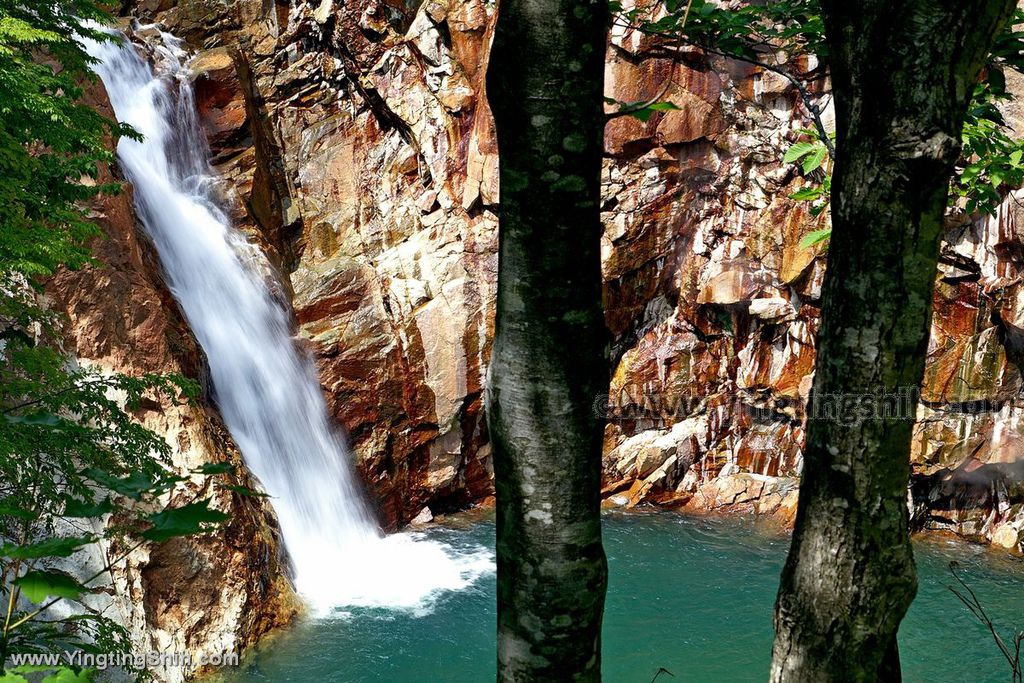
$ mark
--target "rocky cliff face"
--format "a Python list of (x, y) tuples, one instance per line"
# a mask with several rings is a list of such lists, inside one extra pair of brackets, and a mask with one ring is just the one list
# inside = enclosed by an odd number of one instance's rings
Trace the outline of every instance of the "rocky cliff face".
[[(187, 653), (196, 658), (240, 652), (267, 631), (290, 620), (298, 608), (287, 579), (276, 522), (270, 507), (262, 499), (241, 496), (213, 486), (209, 476), (193, 476), (173, 492), (174, 504), (184, 504), (197, 495), (212, 496), (216, 507), (231, 514), (231, 520), (214, 534), (143, 545), (114, 569), (114, 590), (101, 597), (105, 613), (129, 628), (137, 652)], [(53, 308), (67, 315), (66, 348), (82, 364), (102, 372), (182, 374), (206, 384), (202, 354), (159, 276), (155, 253), (139, 235), (130, 186), (124, 193), (96, 201), (91, 214), (106, 236), (92, 245), (98, 265), (59, 274), (46, 287)], [(137, 420), (166, 438), (173, 448), (172, 466), (184, 475), (206, 463), (240, 462), (240, 455), (206, 395), (197, 406), (150, 402), (134, 413)], [(163, 666), (151, 671), (158, 681), (177, 683), (195, 672), (195, 666)], [(107, 116), (113, 116), (101, 85), (94, 85), (87, 96)], [(101, 183), (114, 179), (117, 169), (101, 169)], [(251, 486), (242, 468), (238, 483)], [(112, 555), (128, 549), (113, 548)]]
[[(125, 11), (143, 22), (159, 21), (198, 52), (193, 68), (205, 125), (237, 220), (270, 254), (290, 289), (300, 335), (316, 358), (328, 404), (349, 433), (365, 480), (388, 526), (404, 523), (426, 506), (442, 511), (489, 495), (491, 470), (481, 400), (493, 322), (496, 253), (497, 157), (483, 81), (496, 6), (477, 0), (430, 0), (413, 5), (392, 1), (138, 0)], [(671, 77), (666, 97), (680, 107), (642, 122), (624, 117), (611, 122), (606, 134), (604, 271), (607, 321), (614, 338), (610, 399), (594, 403), (612, 417), (606, 435), (606, 494), (615, 505), (649, 502), (705, 511), (752, 510), (786, 519), (793, 513), (825, 258), (821, 247), (802, 248), (799, 241), (821, 223), (787, 196), (805, 183), (780, 156), (804, 125), (790, 84), (756, 68), (690, 51), (674, 66), (634, 32), (616, 28), (607, 57), (606, 91), (617, 100), (652, 98)], [(951, 221), (935, 295), (935, 315), (925, 384), (900, 415), (916, 421), (912, 501), (917, 524), (1019, 547), (1024, 523), (1018, 400), (1024, 319), (1019, 273), (1024, 245), (1014, 201), (995, 220)]]
[(491, 491), (489, 457), (481, 409), (481, 396), (492, 321), (496, 259), (496, 160), (489, 117), (478, 96), (482, 82), (486, 36), (493, 9), (479, 4), (411, 12), (401, 6), (298, 6), (214, 2), (181, 4), (165, 8), (143, 4), (135, 9), (143, 20), (157, 19), (199, 51), (194, 67), (197, 98), (227, 192), (235, 200), (235, 220), (267, 249), (289, 287), (300, 334), (316, 358), (330, 409), (350, 435), (363, 475), (387, 526), (404, 523), (429, 504), (436, 510), (457, 507), (487, 495)]

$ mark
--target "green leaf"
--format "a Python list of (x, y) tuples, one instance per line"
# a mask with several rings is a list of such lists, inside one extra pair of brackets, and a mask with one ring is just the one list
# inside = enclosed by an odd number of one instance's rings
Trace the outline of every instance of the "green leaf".
[(965, 183), (971, 182), (979, 176), (983, 169), (982, 164), (975, 163), (967, 166), (961, 174), (961, 181)]
[(1006, 89), (1006, 81), (1004, 73), (1002, 69), (991, 64), (987, 70), (987, 80), (994, 93), (1003, 93)]
[(9, 668), (4, 674), (0, 675), (0, 683), (28, 683), (28, 679), (22, 676), (12, 672)]
[[(627, 114), (644, 122), (648, 121), (654, 113), (661, 111), (666, 111), (679, 110), (678, 106), (670, 102), (664, 101), (651, 104), (633, 111), (628, 111)], [(625, 109), (631, 106), (636, 106), (637, 103), (626, 105)]]
[(237, 485), (226, 485), (224, 488), (245, 497), (269, 498), (269, 495), (263, 492), (257, 491), (245, 486)]
[(788, 196), (789, 198), (798, 201), (810, 201), (819, 198), (823, 193), (823, 189), (819, 187), (805, 187)]
[(108, 497), (98, 503), (88, 502), (76, 499), (69, 499), (66, 504), (63, 516), (67, 517), (84, 518), (88, 518), (99, 517), (113, 510), (113, 505)]
[(663, 101), (650, 104), (648, 108), (657, 111), (667, 111), (680, 110), (680, 107), (671, 102), (667, 101)]
[(136, 472), (126, 477), (121, 478), (98, 469), (90, 469), (83, 473), (98, 484), (135, 500), (141, 500), (144, 493), (156, 492), (160, 489), (153, 477), (143, 472)]
[(819, 168), (823, 163), (827, 155), (827, 149), (822, 145), (816, 145), (815, 149), (803, 159), (802, 166), (802, 172), (806, 175)]
[(15, 559), (38, 559), (48, 557), (67, 557), (74, 553), (77, 549), (96, 540), (96, 535), (51, 538), (36, 543), (25, 545), (5, 545), (0, 548), (0, 556)]
[(793, 163), (814, 151), (817, 145), (811, 142), (798, 142), (793, 144), (785, 154), (783, 158), (783, 163)]
[(38, 512), (24, 508), (18, 505), (15, 498), (11, 497), (0, 500), (0, 516), (16, 517), (23, 519), (34, 519), (40, 516)]
[(235, 472), (235, 467), (232, 463), (226, 462), (219, 463), (209, 463), (205, 464), (192, 472), (192, 473), (209, 475), (224, 474), (231, 474)]
[(813, 231), (804, 236), (799, 245), (803, 248), (809, 248), (821, 243), (829, 239), (832, 231), (831, 227)]
[(57, 672), (44, 678), (41, 683), (92, 683), (93, 679), (93, 671), (89, 669), (84, 669), (76, 673), (73, 669), (66, 667), (61, 667)]
[(146, 518), (153, 526), (141, 534), (145, 538), (152, 541), (163, 541), (173, 537), (186, 536), (211, 531), (218, 524), (230, 518), (228, 514), (209, 508), (210, 500), (203, 500), (176, 508), (170, 508), (158, 513), (151, 515)]
[(42, 603), (49, 597), (57, 597), (77, 600), (87, 589), (73, 577), (63, 573), (48, 571), (30, 571), (14, 581), (24, 595), (31, 601), (35, 603)]
[(654, 112), (648, 108), (644, 108), (629, 113), (628, 115), (641, 121), (646, 123), (650, 119)]

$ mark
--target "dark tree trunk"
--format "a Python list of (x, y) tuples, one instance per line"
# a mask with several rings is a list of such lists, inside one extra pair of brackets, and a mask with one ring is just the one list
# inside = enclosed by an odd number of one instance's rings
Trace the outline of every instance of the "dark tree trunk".
[(498, 621), (498, 680), (527, 682), (600, 681), (600, 635), (607, 574), (600, 529), (600, 472), (603, 419), (594, 413), (595, 396), (608, 391), (607, 334), (602, 313), (600, 185), (603, 133), (603, 65), (608, 18), (607, 0), (502, 0), (488, 71), (487, 90), (496, 125), (500, 159), (499, 275), (496, 326), (488, 391), (488, 419), (494, 459), (497, 505)]
[(833, 228), (824, 288), (822, 317), (796, 526), (776, 605), (772, 681), (899, 681), (901, 672), (895, 634), (916, 592), (916, 574), (908, 533), (907, 494), (912, 415), (855, 420), (848, 410), (837, 416), (838, 396), (864, 395), (872, 406), (880, 403), (880, 394), (917, 389), (922, 378), (929, 330), (931, 299), (950, 175), (959, 151), (962, 122), (972, 89), (993, 40), (1014, 8), (1015, 0), (872, 0), (865, 2), (823, 1), (837, 116), (837, 156), (833, 185)]

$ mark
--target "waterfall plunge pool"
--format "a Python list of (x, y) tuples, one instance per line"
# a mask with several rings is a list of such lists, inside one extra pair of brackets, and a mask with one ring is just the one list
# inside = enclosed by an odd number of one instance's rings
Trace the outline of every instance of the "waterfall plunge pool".
[[(611, 573), (604, 623), (603, 668), (605, 681), (648, 683), (661, 666), (676, 675), (658, 677), (660, 683), (762, 682), (767, 680), (772, 634), (772, 610), (779, 574), (790, 539), (748, 520), (693, 518), (670, 513), (609, 513), (604, 518), (604, 539)], [(332, 618), (308, 619), (269, 639), (243, 659), (240, 667), (211, 679), (219, 683), (424, 683), (480, 683), (494, 680), (495, 578), (492, 572), (465, 589), (440, 596), (430, 613), (356, 608)], [(905, 681), (916, 683), (1007, 681), (1010, 671), (986, 629), (971, 616), (947, 587), (954, 583), (946, 566), (952, 560), (959, 561), (964, 576), (1008, 641), (1012, 629), (1024, 629), (1024, 560), (992, 549), (928, 535), (914, 543), (920, 583), (918, 595), (900, 630), (900, 645)], [(494, 546), (494, 522), (487, 518), (462, 528), (438, 527), (425, 532), (429, 538), (457, 547)]]
[[(348, 470), (346, 445), (334, 432), (310, 361), (293, 349), (289, 316), (267, 289), (260, 256), (230, 224), (216, 197), (180, 40), (159, 31), (162, 68), (157, 74), (129, 43), (86, 43), (118, 118), (145, 134), (142, 142), (122, 137), (117, 150), (122, 170), (133, 184), (136, 209), (159, 254), (164, 275), (209, 360), (218, 406), (248, 465), (268, 489), (296, 568), (299, 587), (322, 613), (267, 641), (226, 682), (485, 681), (494, 680), (494, 575), (480, 546), (493, 547), (494, 524), (483, 520), (467, 529), (438, 528), (421, 535), (380, 538)], [(699, 520), (664, 514), (608, 515), (605, 528), (611, 575), (605, 621), (604, 668), (606, 681), (649, 681), (660, 666), (686, 681), (763, 681), (766, 677), (771, 636), (771, 613), (780, 567), (789, 541), (743, 522)], [(1007, 669), (989, 636), (944, 586), (952, 581), (945, 569), (948, 560), (959, 559), (991, 615), (1008, 628), (1024, 622), (1023, 562), (962, 545), (928, 541), (917, 545), (922, 588), (902, 630), (901, 649), (908, 681), (974, 681), (1007, 679)], [(373, 605), (406, 605), (404, 610)]]

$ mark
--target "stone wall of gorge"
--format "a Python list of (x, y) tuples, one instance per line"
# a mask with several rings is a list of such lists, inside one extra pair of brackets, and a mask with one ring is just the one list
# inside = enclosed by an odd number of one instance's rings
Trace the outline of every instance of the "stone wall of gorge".
[[(175, 373), (201, 382), (203, 397), (194, 405), (150, 400), (132, 414), (146, 427), (164, 436), (172, 448), (171, 468), (188, 480), (177, 486), (168, 502), (180, 506), (199, 496), (212, 497), (214, 508), (230, 513), (231, 519), (213, 534), (144, 544), (113, 568), (113, 590), (101, 590), (87, 599), (87, 605), (129, 628), (136, 653), (188, 653), (196, 659), (196, 665), (161, 665), (149, 671), (161, 683), (179, 683), (196, 672), (199, 657), (241, 652), (264, 633), (291, 620), (299, 608), (287, 578), (287, 566), (273, 513), (264, 499), (239, 495), (215, 485), (208, 476), (188, 474), (206, 463), (231, 462), (239, 466), (235, 483), (254, 487), (241, 464), (240, 455), (211, 402), (203, 355), (160, 276), (154, 250), (138, 231), (130, 185), (124, 193), (100, 198), (91, 207), (91, 216), (104, 233), (92, 246), (97, 263), (77, 271), (64, 271), (47, 283), (46, 294), (51, 309), (65, 315), (65, 348), (81, 365), (102, 373), (117, 372), (132, 375)], [(88, 100), (107, 115), (114, 116), (101, 83), (87, 89)], [(101, 168), (100, 183), (120, 179), (117, 168)], [(115, 546), (106, 550), (114, 556), (129, 549)]]
[[(483, 82), (496, 7), (482, 0), (431, 0), (410, 4), (389, 0), (139, 0), (126, 6), (126, 21), (159, 22), (197, 52), (193, 67), (199, 105), (236, 220), (271, 256), (294, 303), (299, 336), (315, 357), (332, 412), (349, 432), (364, 479), (388, 526), (403, 524), (428, 506), (437, 513), (489, 495), (491, 470), (481, 399), (493, 322), (496, 263), (497, 156)], [(787, 196), (807, 182), (780, 157), (806, 124), (790, 84), (769, 72), (690, 50), (673, 62), (632, 31), (615, 27), (607, 57), (606, 92), (619, 101), (653, 97), (670, 77), (666, 98), (680, 107), (641, 121), (623, 117), (610, 122), (606, 133), (604, 270), (607, 323), (614, 336), (606, 452), (606, 494), (612, 505), (652, 503), (698, 511), (753, 511), (788, 520), (794, 509), (825, 254), (823, 247), (801, 248), (800, 239), (823, 223)], [(902, 417), (915, 420), (913, 505), (915, 524), (1017, 547), (1024, 539), (1024, 465), (1018, 454), (1023, 311), (1019, 275), (1024, 249), (1016, 201), (1008, 201), (996, 219), (950, 221), (935, 297), (935, 317), (921, 402)]]
[(491, 494), (491, 469), (482, 411), (482, 389), (491, 333), (496, 267), (496, 159), (489, 118), (477, 95), (483, 79), (484, 49), (494, 8), (478, 3), (448, 9), (440, 5), (416, 13), (385, 5), (273, 5), (252, 2), (142, 3), (133, 10), (143, 22), (156, 20), (199, 52), (193, 65), (197, 98), (236, 222), (268, 251), (293, 302), (299, 337), (316, 359), (329, 408), (349, 434), (365, 482), (385, 524), (392, 527), (406, 522), (428, 505), (435, 511), (454, 509)]

